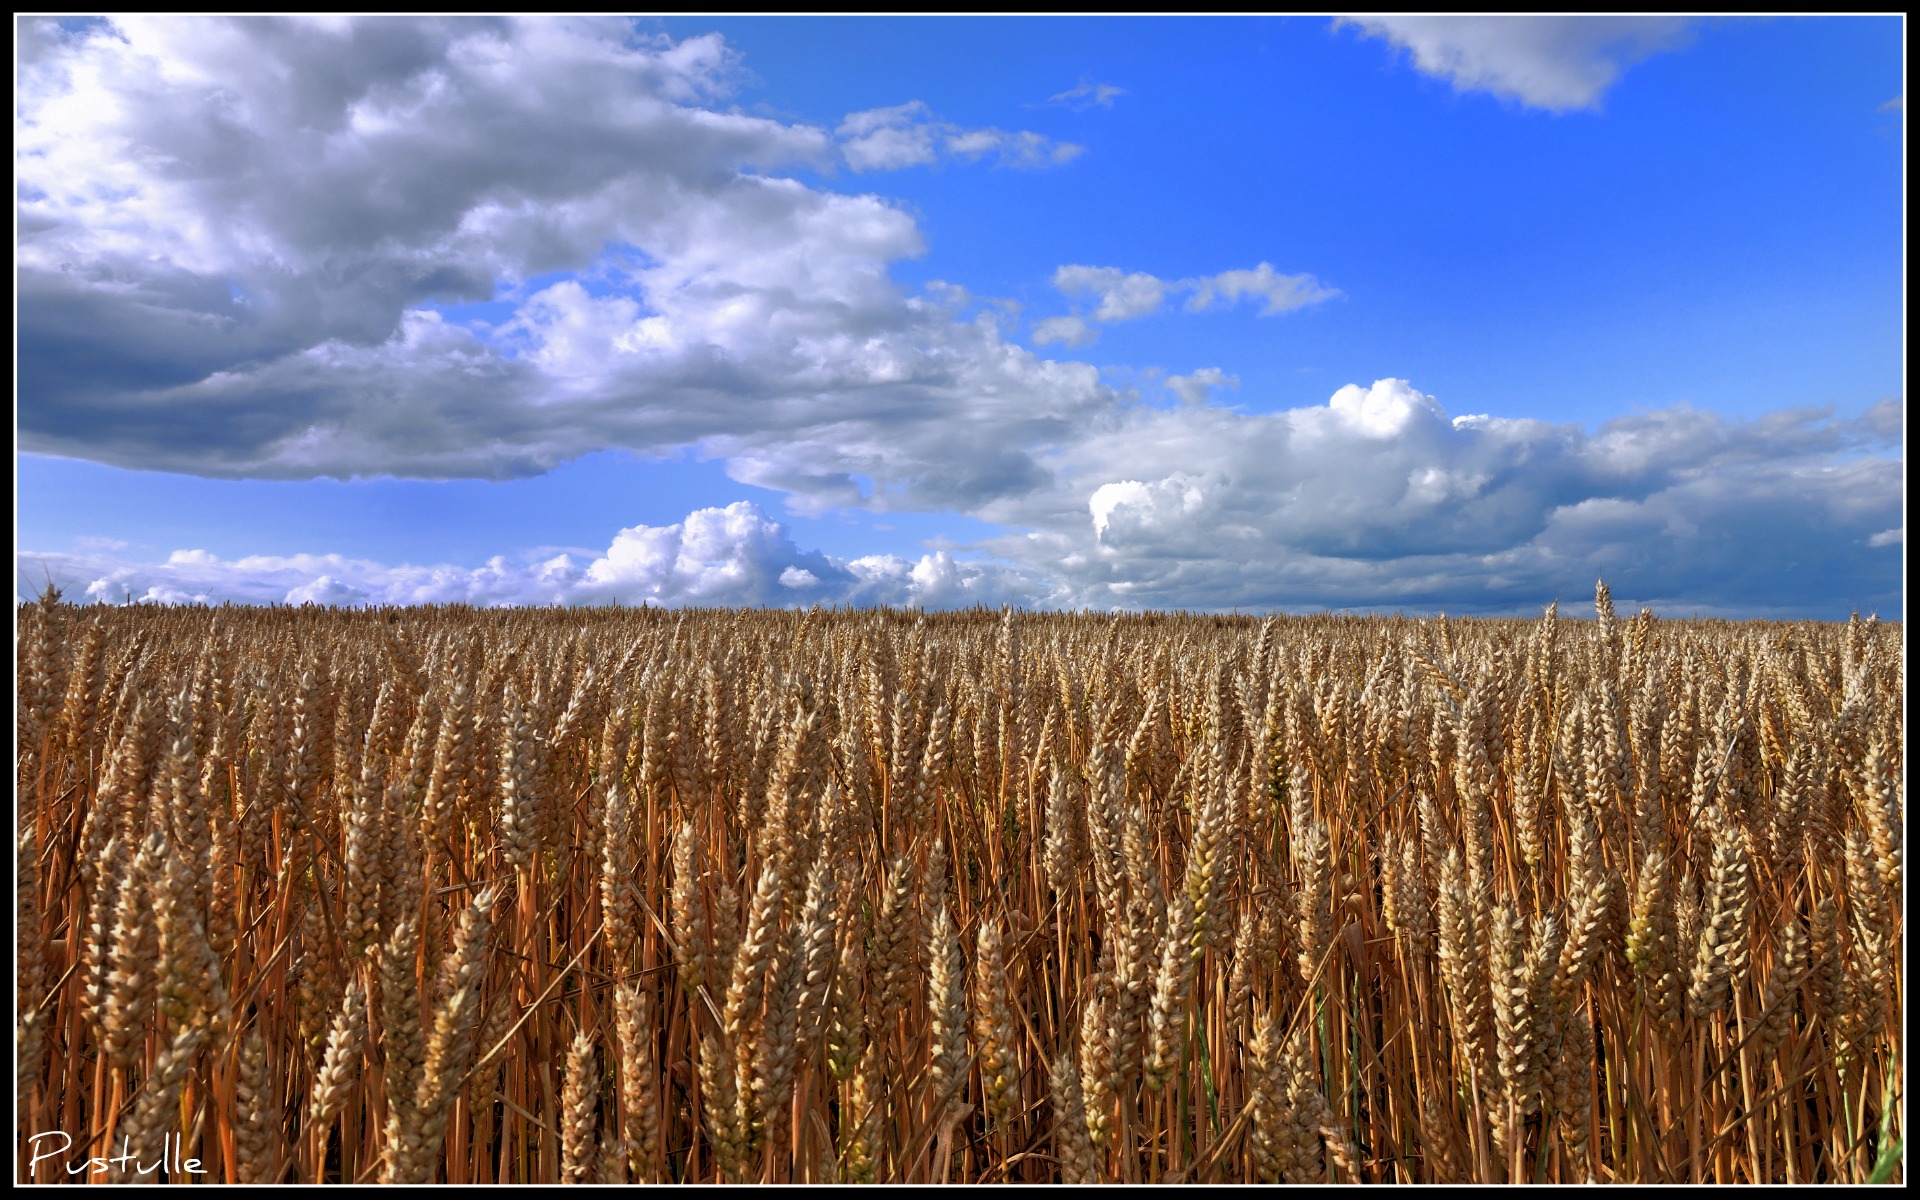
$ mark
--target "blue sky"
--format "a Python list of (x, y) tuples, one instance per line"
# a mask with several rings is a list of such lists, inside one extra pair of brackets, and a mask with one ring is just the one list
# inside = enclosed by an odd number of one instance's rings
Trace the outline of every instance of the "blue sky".
[(1677, 612), (1826, 617), (1903, 611), (1903, 27), (1898, 19), (743, 19), (285, 22), (134, 19), (21, 23), (18, 76), (18, 591), (47, 576), (92, 599), (883, 604), (1532, 612), (1607, 575), (1621, 603)]

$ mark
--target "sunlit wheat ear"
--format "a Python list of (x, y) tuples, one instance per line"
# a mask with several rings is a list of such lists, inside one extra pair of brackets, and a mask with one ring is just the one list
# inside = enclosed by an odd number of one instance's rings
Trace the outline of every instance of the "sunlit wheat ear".
[(965, 970), (958, 935), (944, 901), (938, 903), (929, 930), (930, 977), (929, 981), (931, 1060), (931, 1077), (936, 1106), (944, 1113), (964, 1106), (968, 1064)]
[(847, 1182), (874, 1183), (880, 1166), (875, 1138), (880, 1115), (877, 1052), (869, 1048), (861, 1057), (850, 1078), (845, 1116), (841, 1123), (840, 1174)]
[(1612, 932), (1618, 898), (1617, 878), (1601, 866), (1596, 844), (1598, 831), (1590, 818), (1576, 823), (1569, 838), (1568, 858), (1570, 875), (1567, 882), (1573, 893), (1567, 935), (1562, 947), (1553, 990), (1555, 1009), (1563, 1011), (1574, 1002), (1605, 948)]
[(1559, 1054), (1553, 1065), (1552, 1076), (1554, 1107), (1558, 1117), (1558, 1135), (1573, 1161), (1575, 1180), (1584, 1182), (1592, 1178), (1592, 1154), (1589, 1122), (1594, 1074), (1594, 1043), (1592, 1026), (1584, 1010), (1576, 1008), (1565, 1019)]
[(1432, 942), (1432, 909), (1420, 860), (1418, 840), (1389, 831), (1383, 840), (1379, 861), (1382, 881), (1382, 916), (1388, 927), (1406, 946), (1414, 961), (1424, 958)]
[(1310, 983), (1320, 973), (1323, 960), (1333, 946), (1332, 888), (1333, 884), (1329, 844), (1324, 826), (1302, 810), (1301, 824), (1295, 827), (1295, 866), (1299, 873), (1299, 885), (1295, 895), (1296, 908), (1294, 930), (1297, 949), (1296, 964), (1303, 983)]
[(1690, 1010), (1697, 1017), (1704, 1017), (1726, 1003), (1729, 981), (1738, 973), (1743, 975), (1748, 953), (1747, 915), (1750, 903), (1750, 863), (1743, 838), (1727, 817), (1716, 815), (1709, 825), (1713, 830), (1713, 851), (1708, 893), (1694, 957), (1693, 978), (1688, 997)]
[(787, 1103), (800, 1050), (800, 1015), (799, 1004), (806, 951), (806, 930), (797, 924), (789, 933), (768, 970), (765, 1022), (753, 1047), (751, 1065), (751, 1108), (746, 1104), (747, 1092), (742, 1093), (743, 1110), (749, 1123), (749, 1148), (758, 1148), (764, 1123), (773, 1119)]
[(914, 962), (913, 904), (914, 880), (911, 865), (904, 856), (898, 856), (889, 865), (882, 886), (880, 901), (875, 910), (873, 944), (870, 959), (879, 986), (873, 996), (877, 1003), (877, 1014), (882, 1021), (905, 1008)]
[(105, 994), (100, 1007), (104, 1032), (103, 1049), (108, 1056), (124, 1067), (131, 1064), (152, 1013), (158, 981), (155, 963), (159, 950), (159, 933), (155, 918), (152, 895), (168, 847), (157, 830), (144, 840), (119, 888), (107, 966)]
[(397, 1135), (388, 1168), (393, 1182), (428, 1182), (445, 1133), (448, 1114), (472, 1059), (488, 943), (500, 891), (489, 889), (477, 894), (461, 913), (451, 951), (436, 980), (432, 1021), (426, 1040), (413, 1105), (392, 1128)]
[(630, 797), (616, 780), (605, 786), (601, 823), (601, 867), (599, 885), (609, 956), (617, 970), (632, 960), (639, 930), (638, 904), (633, 885), (635, 854), (633, 821)]
[(1884, 727), (1869, 742), (1866, 755), (1860, 769), (1861, 809), (1874, 850), (1875, 864), (1885, 895), (1896, 900), (1902, 896), (1904, 852), (1903, 793), (1896, 764), (1902, 756)]
[(1011, 1006), (1012, 988), (1004, 956), (999, 917), (989, 915), (979, 923), (974, 980), (975, 1044), (988, 1110), (996, 1120), (1005, 1121), (1013, 1115), (1019, 1100), (1021, 1077), (1018, 1034)]
[(1764, 1057), (1775, 1053), (1788, 1036), (1801, 985), (1808, 969), (1808, 935), (1797, 918), (1789, 915), (1778, 934), (1773, 965), (1762, 994), (1760, 1014), (1761, 1028), (1756, 1040), (1756, 1048)]
[(1319, 1076), (1307, 1030), (1303, 1027), (1294, 1033), (1286, 1051), (1296, 1153), (1295, 1159), (1297, 1183), (1321, 1177), (1318, 1162), (1320, 1146), (1314, 1144), (1317, 1137), (1337, 1171), (1348, 1179), (1359, 1179), (1359, 1155), (1347, 1131), (1334, 1116), (1318, 1081)]
[(1054, 1148), (1061, 1165), (1063, 1183), (1091, 1183), (1099, 1180), (1094, 1147), (1088, 1136), (1086, 1113), (1081, 1088), (1081, 1073), (1068, 1053), (1063, 1052), (1055, 1061), (1049, 1078), (1054, 1118)]
[(617, 986), (615, 996), (615, 1020), (621, 1056), (619, 1083), (623, 1112), (621, 1136), (627, 1174), (632, 1183), (660, 1183), (660, 1109), (658, 1089), (657, 1036), (652, 995), (637, 983)]
[(674, 949), (683, 985), (690, 995), (695, 994), (712, 976), (716, 948), (709, 909), (699, 890), (699, 850), (692, 822), (683, 822), (675, 832), (672, 849), (671, 906)]
[(769, 859), (763, 868), (755, 891), (745, 934), (735, 956), (724, 1006), (723, 1031), (736, 1059), (734, 1095), (741, 1112), (738, 1121), (742, 1154), (753, 1151), (764, 1114), (759, 1108), (753, 1091), (754, 1055), (767, 1019), (764, 1009), (770, 980), (777, 983), (784, 961), (784, 940), (777, 924), (783, 898), (783, 880), (777, 864)]
[(1470, 899), (1471, 889), (1463, 855), (1458, 848), (1450, 851), (1443, 866), (1440, 887), (1439, 938), (1439, 961), (1446, 986), (1455, 1037), (1476, 1077), (1487, 1087), (1494, 1083), (1493, 1003), (1488, 974), (1488, 931)]
[(833, 957), (838, 911), (839, 886), (832, 872), (832, 857), (823, 853), (815, 862), (807, 877), (805, 894), (795, 931), (795, 953), (797, 992), (793, 1006), (799, 1039), (796, 1050), (801, 1058), (822, 1038), (830, 1019), (834, 966)]
[(1114, 1100), (1123, 1077), (1119, 1062), (1116, 1032), (1114, 984), (1110, 976), (1101, 974), (1093, 977), (1080, 1016), (1080, 1071), (1078, 1088), (1086, 1137), (1095, 1148), (1107, 1145), (1112, 1130)]
[(1495, 1143), (1503, 1152), (1520, 1135), (1519, 1118), (1533, 1098), (1531, 1072), (1534, 1042), (1540, 1033), (1526, 974), (1526, 924), (1512, 905), (1501, 904), (1494, 911), (1488, 949), (1488, 973), (1495, 1017), (1498, 1060), (1496, 1118), (1493, 1127)]
[(1076, 873), (1085, 859), (1083, 810), (1075, 803), (1066, 772), (1057, 763), (1051, 770), (1047, 794), (1044, 862), (1047, 879), (1056, 895), (1064, 896), (1070, 893), (1076, 883)]
[(1288, 1073), (1284, 1056), (1284, 1039), (1271, 1015), (1262, 1013), (1255, 1021), (1253, 1034), (1248, 1044), (1249, 1061), (1250, 1121), (1249, 1146), (1253, 1178), (1256, 1183), (1290, 1182), (1298, 1174), (1293, 1112), (1289, 1103)]
[(360, 1057), (367, 1035), (367, 997), (364, 983), (356, 978), (349, 986), (341, 1007), (329, 1031), (322, 1067), (314, 1080), (307, 1118), (308, 1124), (325, 1132), (328, 1124), (345, 1104), (360, 1068)]
[(586, 1183), (596, 1166), (597, 1145), (595, 1135), (598, 1088), (595, 1041), (591, 1035), (583, 1031), (575, 1037), (568, 1052), (561, 1109), (563, 1159), (561, 1169), (561, 1182), (573, 1184)]
[(397, 1142), (400, 1129), (415, 1120), (414, 1106), (425, 1049), (421, 1026), (419, 988), (414, 971), (419, 935), (418, 923), (410, 914), (402, 918), (379, 951), (377, 977), (380, 1017), (380, 1046), (385, 1066), (384, 1077), (390, 1139)]
[(181, 1028), (158, 1057), (137, 1100), (118, 1125), (113, 1143), (132, 1158), (118, 1167), (118, 1181), (129, 1182), (139, 1178), (135, 1164), (164, 1162), (166, 1155), (166, 1140), (172, 1129), (181, 1091), (193, 1062), (211, 1034), (205, 1026)]
[(738, 1180), (744, 1171), (746, 1154), (744, 1134), (741, 1130), (738, 1097), (732, 1058), (712, 1035), (702, 1037), (698, 1058), (698, 1076), (712, 1153), (720, 1171), (730, 1180)]
[(1158, 1091), (1181, 1062), (1185, 1029), (1185, 1003), (1193, 967), (1193, 959), (1189, 948), (1194, 924), (1194, 904), (1191, 894), (1183, 892), (1173, 902), (1158, 969), (1154, 976), (1151, 1002), (1148, 1013), (1148, 1050), (1143, 1080), (1150, 1091)]
[(499, 841), (506, 864), (521, 875), (530, 875), (540, 840), (539, 810), (542, 800), (537, 791), (538, 764), (535, 747), (535, 732), (525, 707), (510, 690), (503, 712), (499, 734), (498, 819)]
[(1626, 939), (1626, 956), (1653, 1011), (1666, 1023), (1677, 1017), (1683, 992), (1678, 961), (1673, 889), (1669, 863), (1665, 855), (1656, 851), (1643, 862)]

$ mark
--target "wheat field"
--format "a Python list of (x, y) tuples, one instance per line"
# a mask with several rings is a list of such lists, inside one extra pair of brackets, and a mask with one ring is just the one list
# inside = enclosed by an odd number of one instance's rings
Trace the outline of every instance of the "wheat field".
[(16, 1178), (222, 1182), (1205, 1181), (1903, 1181), (1903, 687), (1900, 625), (1617, 620), (1603, 586), (1593, 619), (1486, 620), (1084, 615), (990, 612), (73, 607), (50, 594), (18, 609)]

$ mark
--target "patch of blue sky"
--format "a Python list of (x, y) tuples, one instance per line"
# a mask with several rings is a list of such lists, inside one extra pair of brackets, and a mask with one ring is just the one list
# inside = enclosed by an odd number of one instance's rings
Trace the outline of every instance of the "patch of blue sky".
[[(1259, 317), (1251, 306), (1188, 316), (1171, 303), (1154, 317), (1104, 326), (1098, 344), (1041, 352), (1108, 365), (1215, 366), (1241, 378), (1238, 403), (1259, 410), (1322, 402), (1339, 385), (1390, 376), (1412, 379), (1453, 411), (1544, 417), (1592, 426), (1628, 410), (1688, 401), (1740, 416), (1822, 398), (1855, 413), (1900, 390), (1901, 279), (1885, 248), (1899, 241), (1902, 114), (1881, 109), (1902, 87), (1901, 51), (1885, 20), (1718, 22), (1683, 49), (1634, 64), (1594, 110), (1552, 114), (1424, 76), (1385, 43), (1307, 19), (901, 20), (667, 19), (676, 37), (718, 28), (757, 78), (736, 100), (831, 128), (844, 113), (922, 100), (939, 120), (1033, 130), (1087, 149), (1066, 165), (1028, 172), (952, 163), (823, 180), (841, 191), (877, 191), (916, 215), (929, 251), (892, 269), (908, 289), (937, 278), (1020, 303), (1029, 322), (1076, 310), (1048, 282), (1059, 264), (1111, 266), (1175, 279), (1270, 262), (1279, 273), (1308, 273), (1344, 295), (1307, 311)], [(1109, 108), (1047, 104), (1082, 79), (1125, 88)]]

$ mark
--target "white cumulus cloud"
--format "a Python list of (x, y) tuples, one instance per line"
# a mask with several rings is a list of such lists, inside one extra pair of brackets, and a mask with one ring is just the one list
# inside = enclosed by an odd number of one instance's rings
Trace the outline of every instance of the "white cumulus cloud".
[(1444, 413), (1433, 398), (1417, 391), (1404, 380), (1389, 379), (1378, 381), (1369, 389), (1350, 384), (1338, 390), (1328, 403), (1330, 412), (1339, 416), (1347, 425), (1371, 438), (1393, 438), (1404, 432), (1416, 421), (1444, 419)]
[(1633, 602), (1728, 613), (1803, 613), (1834, 595), (1884, 611), (1898, 607), (1899, 580), (1866, 544), (1900, 524), (1901, 480), (1899, 410), (1889, 402), (1853, 420), (1809, 409), (1740, 422), (1684, 407), (1620, 418), (1592, 430), (1538, 420), (1449, 415), (1438, 400), (1400, 379), (1340, 388), (1324, 405), (1271, 412), (1244, 412), (1210, 405), (1136, 406), (1060, 449), (1051, 461), (1051, 484), (1023, 497), (984, 505), (980, 515), (1029, 532), (987, 540), (982, 547), (1053, 578), (1056, 591), (1092, 607), (1360, 606), (1515, 612), (1557, 596), (1574, 597), (1600, 573)]
[(1689, 38), (1690, 18), (1661, 16), (1502, 16), (1394, 15), (1337, 18), (1336, 25), (1352, 25), (1409, 51), (1418, 70), (1451, 82), (1458, 91), (1479, 90), (1518, 100), (1529, 106), (1556, 112), (1598, 107), (1605, 93), (1629, 66), (1652, 55), (1682, 47)]
[(829, 603), (931, 607), (1042, 602), (1050, 597), (1043, 580), (1008, 563), (959, 560), (943, 550), (911, 560), (894, 555), (870, 555), (847, 561), (797, 547), (787, 529), (748, 501), (721, 508), (703, 508), (668, 526), (632, 526), (618, 531), (604, 554), (582, 565), (566, 554), (526, 563), (496, 555), (480, 567), (394, 565), (330, 554), (257, 555), (225, 560), (204, 550), (180, 550), (158, 563), (129, 562), (107, 554), (22, 553), (18, 560), (84, 602), (312, 604), (348, 606), (464, 603), (484, 606), (570, 604), (745, 606)]
[(1096, 538), (1105, 546), (1161, 531), (1189, 531), (1193, 519), (1204, 510), (1207, 494), (1192, 476), (1177, 472), (1167, 478), (1150, 483), (1134, 480), (1124, 480), (1100, 485), (1089, 497), (1088, 506)]
[(1261, 315), (1271, 316), (1319, 302), (1337, 295), (1336, 290), (1323, 287), (1310, 275), (1284, 275), (1277, 273), (1270, 264), (1263, 262), (1252, 269), (1230, 270), (1211, 277), (1183, 281), (1174, 287), (1193, 292), (1186, 305), (1189, 311), (1203, 311), (1219, 299), (1231, 304), (1246, 296), (1263, 300)]
[(1093, 319), (1103, 321), (1131, 320), (1151, 314), (1159, 309), (1165, 297), (1167, 284), (1154, 276), (1144, 273), (1126, 273), (1116, 268), (1066, 265), (1057, 268), (1052, 281), (1055, 289), (1068, 296), (1093, 295), (1099, 302), (1091, 315)]

